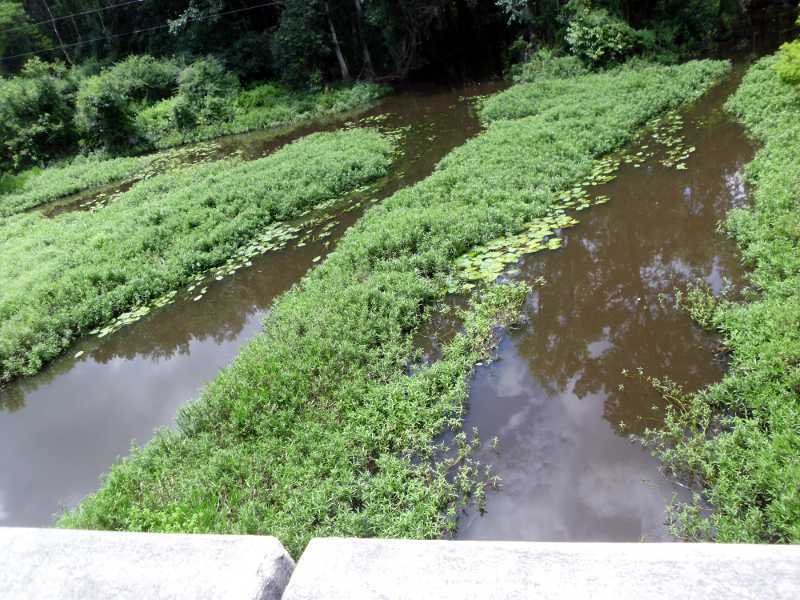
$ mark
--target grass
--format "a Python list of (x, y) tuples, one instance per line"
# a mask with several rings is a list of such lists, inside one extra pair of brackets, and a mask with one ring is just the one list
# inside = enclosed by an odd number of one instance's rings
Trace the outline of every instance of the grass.
[(138, 129), (156, 148), (165, 148), (192, 142), (213, 139), (221, 136), (305, 123), (315, 120), (329, 118), (367, 107), (386, 94), (388, 87), (368, 83), (359, 83), (346, 87), (328, 89), (317, 92), (296, 92), (273, 83), (266, 83), (226, 99), (227, 118), (207, 123), (200, 123), (194, 128), (182, 130), (176, 125), (173, 115), (173, 108), (178, 99), (174, 97), (160, 102), (141, 111), (137, 117)]
[(375, 130), (362, 129), (309, 135), (264, 158), (251, 162), (221, 161), (161, 175), (138, 184), (98, 212), (72, 212), (49, 220), (38, 214), (15, 215), (0, 222), (0, 381), (38, 371), (44, 363), (61, 353), (77, 337), (133, 307), (139, 306), (186, 283), (192, 275), (224, 262), (271, 223), (292, 218), (308, 208), (341, 195), (387, 172), (394, 144)]
[(128, 178), (145, 168), (151, 161), (152, 157), (127, 157), (106, 159), (89, 156), (75, 158), (68, 165), (51, 167), (43, 170), (37, 169), (16, 176), (22, 183), (14, 189), (0, 196), (0, 217), (6, 217), (41, 205), (62, 197), (103, 185)]
[[(314, 535), (340, 535), (432, 538), (455, 526), (460, 475), (454, 482), (431, 465), (435, 437), (447, 427), (459, 429), (467, 393), (467, 376), (489, 341), (491, 328), (498, 318), (516, 310), (526, 290), (511, 286), (491, 286), (466, 315), (466, 331), (447, 346), (442, 360), (408, 374), (416, 353), (412, 340), (430, 312), (443, 298), (459, 257), (471, 248), (508, 233), (519, 233), (534, 219), (556, 213), (560, 193), (591, 174), (594, 158), (619, 146), (656, 113), (695, 98), (729, 70), (725, 62), (694, 62), (678, 68), (621, 71), (577, 79), (530, 103), (527, 115), (519, 108), (520, 94), (537, 94), (533, 88), (513, 89), (490, 100), (483, 112), (489, 128), (447, 156), (430, 177), (375, 206), (342, 238), (336, 250), (301, 283), (277, 301), (265, 321), (264, 330), (196, 401), (180, 411), (176, 431), (164, 431), (112, 468), (101, 489), (60, 520), (60, 526), (126, 530), (267, 533), (278, 536), (296, 557)], [(514, 120), (500, 119), (506, 105), (514, 105)]]
[(725, 225), (738, 244), (747, 263), (753, 268), (749, 278), (757, 292), (747, 303), (707, 303), (701, 312), (704, 322), (718, 329), (732, 354), (730, 370), (721, 383), (689, 396), (673, 390), (677, 402), (662, 431), (650, 432), (662, 458), (675, 473), (696, 483), (713, 510), (709, 514), (700, 508), (700, 498), (676, 511), (676, 531), (690, 538), (734, 542), (800, 543), (800, 168), (800, 88), (782, 82), (775, 68), (776, 57), (767, 57), (751, 67), (737, 93), (728, 101), (726, 108), (739, 119), (762, 146), (745, 173), (752, 193), (751, 207), (732, 210)]

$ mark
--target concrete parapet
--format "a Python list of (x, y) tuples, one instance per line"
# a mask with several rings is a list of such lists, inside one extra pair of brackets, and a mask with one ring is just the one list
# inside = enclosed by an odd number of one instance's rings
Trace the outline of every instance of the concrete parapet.
[(0, 600), (54, 599), (58, 600), (276, 600), (280, 598), (294, 568), (294, 563), (276, 538), (255, 536), (196, 535), (102, 532), (47, 529), (0, 528)]
[(769, 546), (702, 544), (618, 544), (420, 541), (328, 538), (313, 540), (302, 556), (283, 598), (288, 600), (467, 599), (524, 599), (573, 600), (586, 598), (616, 600), (661, 600), (677, 598), (720, 600), (724, 598), (782, 600), (797, 600), (800, 596), (800, 546)]

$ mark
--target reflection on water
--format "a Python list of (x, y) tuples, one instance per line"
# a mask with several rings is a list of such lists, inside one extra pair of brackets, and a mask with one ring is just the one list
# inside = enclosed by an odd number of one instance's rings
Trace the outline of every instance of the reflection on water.
[[(301, 248), (294, 247), (253, 259), (253, 267), (238, 271), (234, 276), (209, 284), (206, 296), (199, 302), (183, 299), (106, 338), (81, 341), (64, 357), (37, 376), (0, 389), (0, 525), (48, 525), (62, 506), (70, 507), (98, 487), (100, 477), (118, 456), (126, 454), (132, 441), (147, 442), (155, 427), (171, 425), (178, 408), (197, 396), (200, 389), (234, 358), (242, 346), (260, 330), (262, 318), (275, 297), (296, 282), (314, 265), (313, 259), (329, 250), (321, 240)], [(438, 159), (480, 129), (472, 105), (459, 97), (489, 93), (498, 85), (489, 84), (445, 91), (440, 88), (417, 88), (392, 96), (366, 115), (390, 113), (386, 128), (410, 127), (394, 172), (373, 196), (380, 198), (429, 174)], [(251, 158), (268, 152), (296, 136), (276, 139), (263, 133), (223, 140), (222, 146)], [(331, 238), (331, 246), (358, 217), (360, 210), (342, 214)], [(86, 352), (79, 360), (71, 357), (78, 351)], [(327, 123), (325, 129), (343, 125)]]
[(495, 363), (478, 369), (471, 390), (467, 430), (478, 427), (482, 439), (500, 438), (497, 453), (485, 446), (483, 460), (492, 464), (503, 479), (503, 489), (489, 494), (486, 515), (466, 514), (461, 521), (458, 536), (465, 539), (648, 541), (669, 539), (664, 526), (665, 507), (680, 489), (661, 475), (655, 460), (627, 435), (660, 423), (665, 409), (660, 395), (640, 379), (622, 373), (642, 368), (647, 375), (666, 376), (693, 390), (721, 378), (724, 365), (714, 357), (715, 339), (693, 325), (686, 315), (661, 298), (702, 279), (716, 293), (742, 286), (742, 269), (733, 243), (714, 231), (729, 209), (746, 201), (741, 173), (753, 152), (741, 129), (721, 113), (722, 102), (735, 87), (735, 77), (687, 112), (687, 143), (698, 148), (684, 173), (666, 169), (653, 160), (641, 168), (624, 167), (618, 179), (598, 191), (611, 197), (611, 203), (580, 214), (583, 223), (564, 232), (565, 247), (560, 251), (530, 256), (521, 263), (522, 278), (531, 282), (542, 276), (547, 283), (533, 293), (526, 306), (528, 326), (504, 338)]

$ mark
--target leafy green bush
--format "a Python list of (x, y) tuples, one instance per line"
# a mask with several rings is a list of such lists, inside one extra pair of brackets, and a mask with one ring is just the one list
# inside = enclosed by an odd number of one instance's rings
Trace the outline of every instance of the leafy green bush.
[(391, 142), (369, 129), (309, 135), (260, 160), (242, 163), (230, 159), (162, 175), (140, 182), (99, 212), (70, 212), (50, 220), (37, 213), (12, 216), (0, 221), (0, 381), (38, 371), (45, 362), (60, 354), (76, 337), (132, 308), (186, 283), (192, 274), (222, 263), (270, 223), (286, 219), (386, 173), (391, 157)]
[(553, 50), (549, 48), (540, 48), (528, 61), (512, 66), (512, 75), (515, 83), (530, 83), (537, 80), (552, 78), (565, 78), (576, 77), (587, 73), (587, 68), (580, 59), (574, 56), (560, 56)]
[(238, 106), (245, 110), (269, 107), (283, 101), (291, 95), (291, 91), (284, 86), (274, 82), (268, 82), (259, 84), (247, 90), (243, 90), (237, 97), (237, 102)]
[[(430, 466), (434, 459), (433, 441), (446, 427), (461, 427), (469, 373), (487, 345), (498, 310), (514, 310), (526, 291), (508, 286), (495, 287), (468, 317), (464, 333), (445, 349), (443, 360), (409, 374), (408, 364), (415, 359), (414, 338), (430, 310), (443, 298), (457, 259), (474, 246), (523, 229), (533, 219), (554, 214), (561, 193), (590, 175), (594, 158), (615, 149), (657, 113), (700, 95), (728, 69), (726, 63), (698, 62), (674, 68), (619, 71), (567, 81), (568, 87), (544, 85), (548, 93), (529, 105), (527, 114), (514, 106), (518, 119), (489, 122), (485, 132), (449, 154), (430, 177), (373, 207), (348, 231), (327, 259), (274, 305), (264, 323), (264, 333), (247, 346), (234, 364), (220, 374), (198, 400), (179, 413), (177, 431), (160, 432), (149, 444), (113, 467), (101, 490), (61, 520), (61, 525), (81, 528), (266, 533), (278, 536), (296, 557), (314, 535), (436, 537), (455, 525), (458, 490), (445, 473)], [(491, 99), (498, 114), (506, 102), (516, 103), (518, 92), (514, 89)]]
[(75, 134), (72, 121), (73, 109), (71, 104), (72, 92), (63, 67), (45, 63), (37, 58), (29, 61), (17, 77), (0, 81), (0, 142), (2, 146), (0, 158), (0, 168), (14, 170), (35, 164), (40, 164), (53, 155), (66, 151), (75, 145)]
[(604, 9), (598, 9), (580, 8), (570, 20), (566, 34), (566, 41), (571, 52), (585, 62), (593, 66), (605, 66), (612, 63), (621, 63), (636, 51), (639, 40), (638, 33), (623, 20), (612, 15)]
[(191, 128), (193, 120), (202, 125), (212, 124), (232, 117), (233, 103), (231, 99), (236, 96), (239, 89), (239, 80), (235, 73), (228, 71), (219, 59), (211, 56), (196, 60), (181, 71), (178, 77), (178, 100), (174, 106), (176, 124), (182, 129)]
[(207, 97), (225, 97), (235, 95), (239, 88), (239, 82), (236, 74), (227, 70), (220, 60), (212, 56), (196, 60), (182, 70), (178, 76), (178, 93), (186, 97), (189, 102), (198, 107), (202, 106)]
[(84, 142), (90, 147), (102, 147), (115, 152), (123, 151), (138, 143), (140, 135), (136, 127), (135, 113), (141, 103), (147, 103), (168, 97), (176, 90), (179, 65), (173, 60), (159, 60), (146, 55), (131, 57), (96, 75), (83, 80), (77, 93), (75, 122)]
[(800, 39), (789, 43), (783, 44), (778, 54), (778, 59), (775, 65), (775, 69), (782, 80), (787, 83), (795, 85), (800, 85)]
[(662, 459), (677, 473), (701, 484), (712, 513), (688, 505), (678, 511), (680, 531), (688, 536), (727, 542), (752, 543), (800, 543), (800, 348), (800, 126), (800, 90), (780, 80), (776, 67), (781, 58), (773, 56), (759, 61), (748, 72), (740, 88), (727, 104), (727, 109), (740, 118), (754, 137), (764, 144), (745, 173), (752, 194), (752, 206), (732, 210), (725, 225), (739, 245), (746, 262), (753, 268), (750, 278), (759, 295), (745, 304), (719, 303), (712, 318), (733, 356), (729, 371), (721, 383), (680, 399), (681, 403), (669, 413), (665, 429), (654, 434)]

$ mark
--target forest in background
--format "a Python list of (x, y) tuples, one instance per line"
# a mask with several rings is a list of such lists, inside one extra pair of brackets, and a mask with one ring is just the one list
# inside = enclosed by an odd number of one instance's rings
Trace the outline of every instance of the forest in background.
[(492, 63), (502, 60), (503, 50), (518, 38), (524, 44), (564, 45), (575, 27), (586, 44), (608, 44), (613, 37), (618, 51), (648, 51), (676, 57), (701, 50), (751, 24), (751, 15), (770, 9), (777, 12), (794, 10), (793, 2), (776, 0), (253, 0), (4, 0), (0, 1), (0, 52), (5, 75), (17, 72), (32, 54), (71, 65), (95, 61), (99, 64), (114, 62), (133, 54), (196, 57), (214, 54), (245, 81), (279, 79), (296, 85), (316, 81), (407, 77), (411, 72), (430, 66), (446, 72), (465, 68), (471, 63)]
[(544, 57), (565, 55), (588, 70), (609, 67), (635, 57), (669, 65), (713, 50), (719, 43), (734, 40), (765, 15), (794, 15), (795, 2), (778, 0), (660, 0), (653, 2), (626, 0), (185, 0), (0, 0), (0, 51), (3, 76), (0, 89), (0, 189), (5, 192), (23, 189), (26, 169), (45, 167), (55, 159), (100, 152), (103, 157), (137, 154), (219, 136), (302, 122), (366, 106), (388, 91), (382, 84), (412, 77), (442, 80), (464, 80), (472, 74), (536, 68)]

